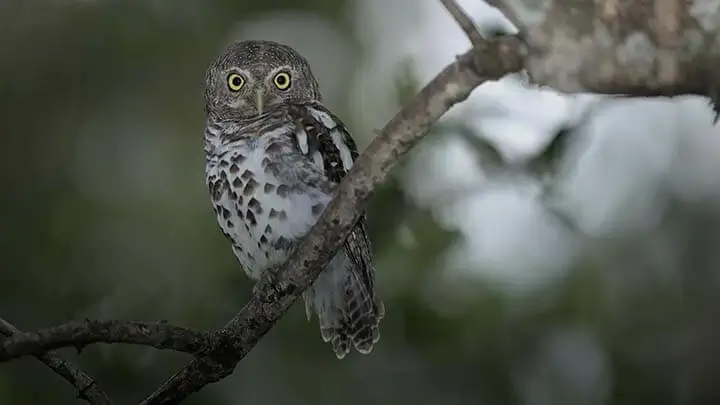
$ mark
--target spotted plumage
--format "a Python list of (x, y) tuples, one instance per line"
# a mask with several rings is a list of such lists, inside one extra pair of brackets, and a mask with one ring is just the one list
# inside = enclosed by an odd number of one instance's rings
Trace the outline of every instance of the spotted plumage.
[[(204, 141), (206, 161), (206, 181), (220, 228), (231, 243), (233, 252), (249, 277), (256, 280), (266, 271), (284, 262), (296, 244), (311, 228), (332, 198), (335, 188), (359, 154), (355, 144), (345, 125), (322, 104), (319, 88), (307, 61), (290, 47), (270, 41), (245, 41), (233, 44), (222, 53), (207, 71), (205, 96), (206, 124)], [(369, 353), (379, 338), (379, 323), (384, 314), (383, 304), (376, 294), (372, 253), (364, 214), (339, 251), (303, 296), (308, 319), (314, 311), (318, 316), (322, 339), (331, 343), (336, 356), (341, 359), (353, 348), (362, 353)]]

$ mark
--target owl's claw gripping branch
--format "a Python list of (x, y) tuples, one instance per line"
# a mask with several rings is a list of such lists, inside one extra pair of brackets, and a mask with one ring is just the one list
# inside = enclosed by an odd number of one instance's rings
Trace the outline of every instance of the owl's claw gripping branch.
[(266, 275), (253, 285), (253, 294), (256, 295), (261, 291), (267, 289), (272, 289), (276, 294), (280, 292), (279, 288), (281, 284), (280, 283), (280, 271), (283, 269), (279, 266), (273, 266), (265, 270)]

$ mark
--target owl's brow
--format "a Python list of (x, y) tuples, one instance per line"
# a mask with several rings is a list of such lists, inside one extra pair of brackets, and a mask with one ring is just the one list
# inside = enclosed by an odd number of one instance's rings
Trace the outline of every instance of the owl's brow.
[(290, 65), (284, 65), (271, 69), (269, 72), (264, 79), (273, 78), (277, 73), (282, 72), (295, 72), (295, 69)]
[(229, 68), (222, 70), (222, 75), (225, 77), (232, 73), (236, 73), (241, 74), (246, 81), (250, 81), (253, 80), (253, 76), (249, 70), (244, 69), (237, 67), (229, 67)]

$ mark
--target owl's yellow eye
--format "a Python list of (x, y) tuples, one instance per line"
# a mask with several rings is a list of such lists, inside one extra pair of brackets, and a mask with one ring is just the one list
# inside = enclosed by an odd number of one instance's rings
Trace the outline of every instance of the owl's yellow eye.
[(283, 90), (289, 88), (291, 82), (290, 81), (290, 75), (284, 72), (279, 72), (274, 78), (274, 83), (278, 89)]
[(228, 82), (228, 86), (231, 91), (239, 91), (243, 86), (245, 82), (245, 81), (241, 75), (235, 73), (231, 73), (228, 77), (227, 82)]

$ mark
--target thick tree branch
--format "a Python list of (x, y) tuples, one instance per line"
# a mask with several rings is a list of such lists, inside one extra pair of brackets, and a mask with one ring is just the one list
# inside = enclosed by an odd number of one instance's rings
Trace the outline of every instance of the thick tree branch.
[(86, 320), (85, 321), (73, 322), (32, 332), (20, 332), (0, 340), (0, 362), (32, 354), (65, 347), (75, 347), (79, 349), (89, 344), (98, 343), (123, 343), (150, 346), (160, 349), (168, 349), (195, 354), (208, 344), (208, 334), (202, 333), (160, 322), (110, 321)]
[[(625, 0), (604, 1), (582, 0), (554, 0), (550, 2), (526, 2), (518, 0), (490, 0), (491, 4), (499, 3), (503, 11), (523, 9), (526, 15), (534, 14), (533, 23), (524, 25), (530, 46), (526, 69), (533, 81), (567, 93), (590, 92), (641, 97), (656, 96), (698, 95), (716, 99), (720, 89), (720, 11), (707, 0), (655, 0), (647, 1)], [(512, 9), (503, 3), (514, 3)]]
[[(33, 356), (50, 368), (76, 388), (78, 392), (78, 398), (82, 399), (93, 405), (112, 405), (112, 401), (99, 386), (94, 379), (75, 366), (71, 363), (64, 360), (52, 352), (36, 354)], [(11, 336), (24, 333), (13, 325), (0, 317), (0, 334), (7, 336)]]

